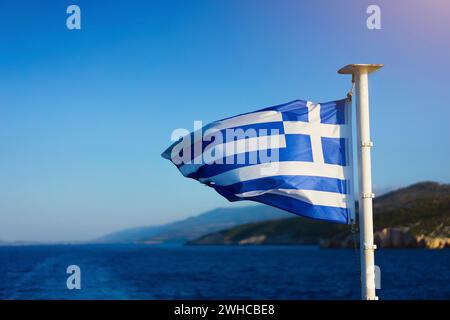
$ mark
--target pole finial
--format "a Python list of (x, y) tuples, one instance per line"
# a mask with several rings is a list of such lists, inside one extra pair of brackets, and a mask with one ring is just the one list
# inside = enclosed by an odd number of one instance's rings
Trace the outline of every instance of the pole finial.
[(339, 75), (340, 74), (352, 74), (352, 75), (360, 73), (366, 73), (368, 74), (373, 72), (379, 69), (385, 65), (381, 64), (350, 64), (345, 66), (338, 70)]

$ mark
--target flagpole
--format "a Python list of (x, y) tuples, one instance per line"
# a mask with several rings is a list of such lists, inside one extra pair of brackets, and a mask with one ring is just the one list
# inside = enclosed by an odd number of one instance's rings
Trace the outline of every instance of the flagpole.
[(372, 143), (370, 137), (369, 108), (368, 83), (368, 75), (384, 66), (380, 64), (352, 64), (339, 69), (338, 74), (352, 74), (352, 81), (355, 81), (356, 106), (358, 155), (359, 196), (359, 219), (360, 241), (361, 271), (361, 292), (363, 300), (378, 300), (375, 291), (375, 274), (374, 251), (377, 247), (374, 245), (373, 228), (373, 222), (372, 199), (374, 195), (372, 191), (371, 166), (371, 151)]

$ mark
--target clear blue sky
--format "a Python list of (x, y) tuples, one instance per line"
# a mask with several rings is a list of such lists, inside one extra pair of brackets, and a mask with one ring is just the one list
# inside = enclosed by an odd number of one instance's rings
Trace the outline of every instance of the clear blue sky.
[[(195, 181), (185, 178), (160, 154), (169, 144), (172, 130), (179, 127), (192, 128), (193, 120), (211, 121), (299, 98), (320, 102), (344, 97), (350, 86), (350, 78), (335, 74), (338, 68), (349, 63), (385, 63), (385, 68), (370, 77), (373, 148), (373, 180), (377, 190), (410, 184), (421, 180), (450, 181), (450, 80), (450, 3), (446, 1), (265, 1), (258, 0), (197, 1), (17, 1), (7, 0), (0, 5), (0, 240), (83, 240), (120, 228), (166, 222), (221, 206), (232, 206), (213, 191)], [(68, 31), (65, 24), (67, 6), (74, 3), (81, 7), (82, 31)], [(373, 3), (381, 6), (382, 30), (367, 30), (366, 25), (366, 7)]]

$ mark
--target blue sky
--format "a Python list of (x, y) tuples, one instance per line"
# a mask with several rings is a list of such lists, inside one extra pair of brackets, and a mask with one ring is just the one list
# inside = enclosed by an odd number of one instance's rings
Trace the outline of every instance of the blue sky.
[[(320, 102), (343, 98), (350, 87), (350, 78), (336, 73), (337, 68), (349, 63), (384, 63), (385, 67), (370, 77), (372, 135), (375, 146), (373, 150), (373, 179), (376, 190), (381, 190), (425, 180), (449, 182), (450, 134), (449, 50), (450, 4), (446, 1), (260, 1), (254, 0), (236, 1), (53, 1), (3, 1), (0, 5), (0, 234), (0, 240), (83, 240), (126, 227), (163, 223), (221, 206), (235, 206), (199, 183), (185, 178), (160, 154), (170, 143), (171, 131), (177, 128), (192, 128), (194, 120), (210, 121), (298, 99)], [(82, 30), (70, 31), (65, 27), (66, 9), (72, 3), (81, 7)], [(366, 8), (370, 3), (381, 6), (382, 30), (366, 29)]]

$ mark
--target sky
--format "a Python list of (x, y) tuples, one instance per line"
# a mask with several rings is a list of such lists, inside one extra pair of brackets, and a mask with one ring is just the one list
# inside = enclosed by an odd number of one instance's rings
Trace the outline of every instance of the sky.
[[(322, 102), (343, 98), (351, 85), (350, 77), (336, 74), (339, 68), (350, 63), (382, 63), (386, 66), (369, 77), (371, 118), (373, 184), (379, 192), (425, 180), (450, 183), (450, 76), (450, 4), (447, 0), (413, 1), (317, 1), (233, 0), (96, 1), (4, 0), (0, 6), (0, 240), (66, 241), (90, 239), (118, 229), (169, 222), (218, 207), (247, 205), (252, 203), (231, 204), (212, 190), (191, 179), (183, 178), (173, 165), (159, 155), (171, 144), (170, 137), (173, 130), (179, 128), (193, 129), (193, 120), (207, 122), (299, 99)], [(366, 26), (367, 8), (372, 3), (381, 8), (381, 30), (369, 30)], [(75, 3), (81, 8), (81, 30), (68, 30), (66, 7)]]

